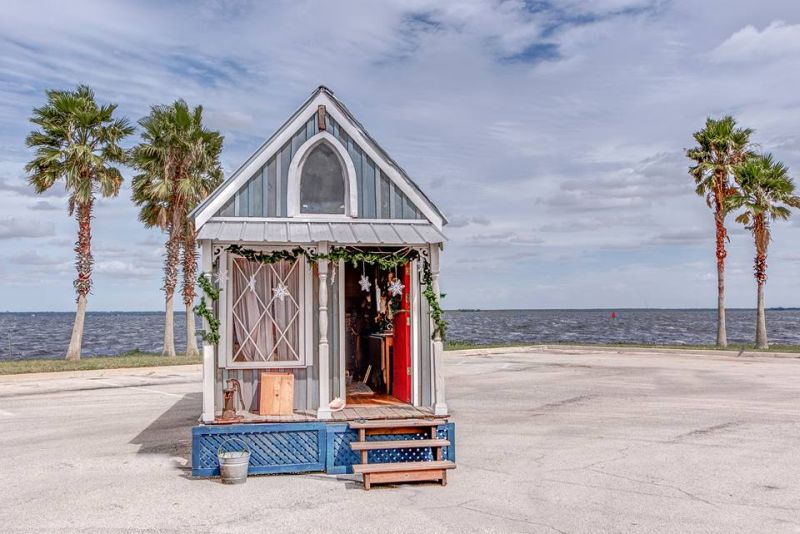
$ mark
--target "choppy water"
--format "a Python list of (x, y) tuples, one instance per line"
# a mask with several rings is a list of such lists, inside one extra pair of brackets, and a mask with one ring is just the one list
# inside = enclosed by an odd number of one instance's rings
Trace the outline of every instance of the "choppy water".
[[(716, 310), (616, 310), (617, 318), (611, 319), (611, 310), (500, 310), (496, 311), (450, 311), (445, 314), (450, 325), (448, 336), (449, 341), (477, 343), (534, 343), (557, 342), (593, 343), (697, 344), (712, 344), (715, 340)], [(155, 312), (92, 312), (86, 318), (83, 351), (84, 356), (120, 354), (135, 350), (158, 353), (161, 349), (163, 330), (163, 313)], [(62, 357), (69, 342), (73, 318), (73, 313), (0, 313), (0, 359), (26, 359)], [(767, 311), (769, 336), (772, 343), (787, 344), (800, 344), (800, 309)], [(728, 334), (730, 343), (751, 343), (754, 336), (755, 310), (728, 310)], [(175, 313), (176, 348), (179, 352), (185, 349), (185, 313)]]
[[(449, 324), (448, 338), (452, 340), (479, 343), (536, 342), (683, 344), (714, 344), (716, 339), (716, 310), (631, 309), (627, 310), (615, 310), (616, 318), (611, 317), (612, 310), (507, 310), (468, 312), (453, 311), (446, 314)], [(800, 309), (766, 310), (770, 343), (779, 344), (800, 344)], [(727, 313), (727, 330), (729, 343), (753, 343), (755, 328), (755, 310), (729, 309)]]

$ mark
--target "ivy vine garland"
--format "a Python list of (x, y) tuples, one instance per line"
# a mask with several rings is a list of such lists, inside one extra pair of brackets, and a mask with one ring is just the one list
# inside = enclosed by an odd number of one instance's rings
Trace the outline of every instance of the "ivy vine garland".
[(194, 309), (195, 313), (207, 321), (209, 327), (208, 331), (204, 329), (199, 332), (204, 341), (211, 344), (216, 344), (220, 338), (219, 330), (220, 322), (215, 316), (213, 312), (213, 305), (209, 307), (206, 300), (206, 296), (213, 302), (218, 300), (220, 295), (220, 290), (214, 287), (210, 279), (210, 273), (201, 273), (198, 279), (198, 284), (205, 294), (201, 297), (200, 302)]
[[(445, 294), (437, 295), (433, 289), (432, 274), (429, 262), (414, 249), (385, 254), (355, 251), (342, 247), (333, 247), (328, 253), (315, 253), (299, 247), (289, 250), (279, 250), (268, 252), (261, 252), (245, 248), (239, 245), (233, 244), (227, 247), (228, 251), (255, 263), (271, 264), (283, 261), (293, 262), (302, 257), (313, 264), (323, 261), (337, 262), (341, 260), (357, 266), (361, 263), (378, 266), (384, 270), (392, 270), (412, 260), (422, 260), (422, 282), (424, 286), (423, 294), (429, 306), (431, 318), (434, 324), (432, 338), (440, 337), (445, 338), (447, 324), (439, 301)], [(201, 332), (203, 339), (210, 343), (217, 343), (219, 339), (219, 320), (215, 318), (204, 297), (195, 309), (196, 313), (208, 321), (209, 331)], [(199, 286), (213, 302), (219, 299), (219, 291), (203, 273), (198, 280)]]

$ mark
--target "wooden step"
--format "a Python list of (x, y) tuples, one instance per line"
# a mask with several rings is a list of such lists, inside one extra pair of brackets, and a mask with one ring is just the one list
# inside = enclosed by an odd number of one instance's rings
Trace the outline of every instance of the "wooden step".
[(371, 464), (357, 464), (352, 466), (354, 473), (358, 474), (371, 473), (380, 473), (395, 472), (414, 471), (434, 469), (453, 469), (457, 466), (454, 462), (447, 460), (442, 461), (404, 462), (381, 463)]
[(450, 445), (449, 441), (445, 439), (422, 439), (418, 440), (397, 440), (381, 441), (351, 442), (350, 447), (352, 451), (371, 450), (396, 449), (418, 448), (425, 447), (445, 447)]
[(395, 428), (424, 427), (439, 426), (447, 423), (446, 419), (399, 419), (395, 420), (376, 420), (354, 421), (349, 422), (350, 429), (372, 429)]
[(456, 468), (456, 464), (451, 461), (444, 460), (440, 461), (420, 462), (405, 462), (370, 464), (353, 465), (354, 473), (363, 475), (364, 490), (369, 490), (372, 484), (379, 484), (403, 482), (428, 481), (440, 481), (442, 485), (447, 485), (447, 470)]

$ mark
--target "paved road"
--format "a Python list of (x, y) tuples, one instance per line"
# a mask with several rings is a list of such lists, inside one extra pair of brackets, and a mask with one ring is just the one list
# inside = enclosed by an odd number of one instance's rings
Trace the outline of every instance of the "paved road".
[(77, 373), (71, 375), (0, 378), (0, 530), (4, 532), (504, 532), (800, 532), (800, 360), (777, 358), (736, 358), (701, 355), (573, 350), (531, 350), (448, 354), (448, 397), (457, 426), (458, 469), (451, 473), (449, 486), (411, 485), (363, 492), (352, 478), (318, 475), (255, 477), (239, 488), (189, 477), (190, 429), (200, 410), (200, 369), (191, 367)]

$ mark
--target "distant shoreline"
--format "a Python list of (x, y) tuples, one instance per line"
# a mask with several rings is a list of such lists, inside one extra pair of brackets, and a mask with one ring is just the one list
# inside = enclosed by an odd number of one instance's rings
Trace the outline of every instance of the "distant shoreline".
[[(721, 349), (711, 345), (658, 345), (636, 344), (546, 343), (492, 344), (445, 343), (446, 352), (513, 349), (594, 350), (642, 351), (697, 352), (701, 354), (714, 354), (738, 356), (783, 356), (793, 358), (800, 358), (800, 345), (775, 345), (765, 350), (758, 350), (749, 345), (731, 345), (726, 349)], [(175, 357), (167, 357), (152, 353), (136, 352), (118, 356), (85, 356), (79, 361), (67, 361), (62, 358), (11, 360), (0, 360), (0, 376), (39, 373), (153, 367), (199, 364), (201, 358), (189, 358), (180, 354)]]

